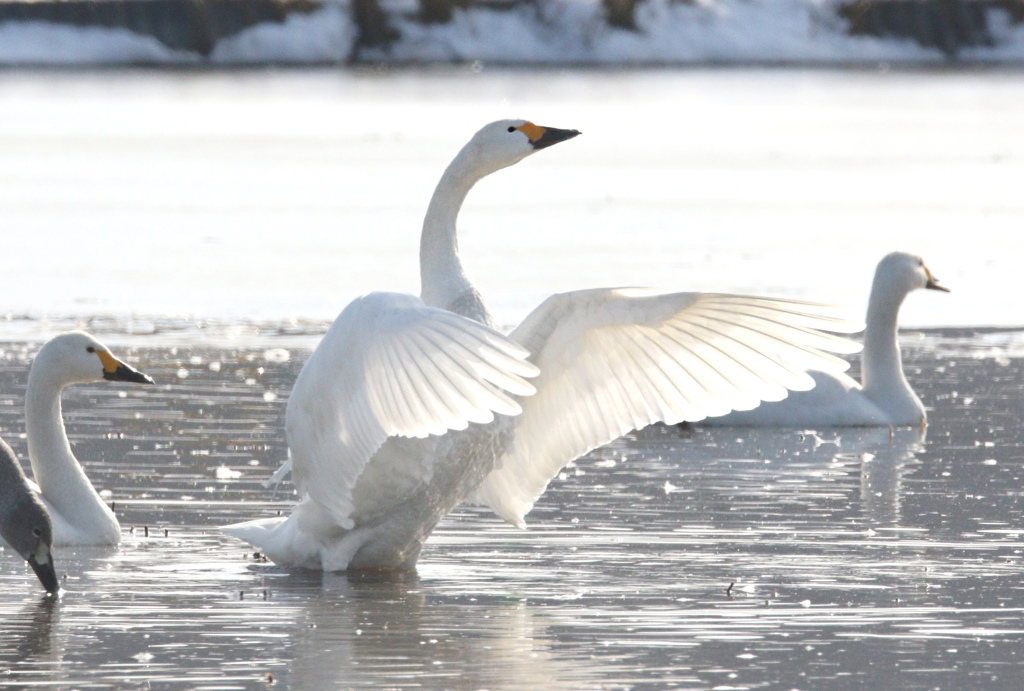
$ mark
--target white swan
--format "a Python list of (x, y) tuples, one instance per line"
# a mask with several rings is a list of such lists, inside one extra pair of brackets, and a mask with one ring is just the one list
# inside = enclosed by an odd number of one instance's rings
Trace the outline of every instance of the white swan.
[[(358, 331), (376, 328), (367, 320), (342, 313), (301, 372), (287, 404), (286, 427), (292, 473), (301, 499), (291, 517), (257, 520), (224, 529), (258, 547), (276, 563), (328, 570), (413, 568), (422, 545), (440, 518), (472, 494), (513, 524), (524, 526), (523, 518), (557, 472), (572, 459), (631, 430), (659, 421), (697, 420), (785, 396), (787, 388), (809, 388), (813, 382), (803, 369), (843, 370), (848, 364), (820, 349), (853, 352), (858, 345), (814, 330), (852, 331), (857, 328), (821, 306), (782, 300), (636, 289), (596, 289), (551, 296), (511, 334), (540, 369), (536, 395), (520, 400), (523, 415), (513, 418), (506, 409), (493, 421), (438, 435), (441, 425), (428, 425), (440, 395), (403, 403), (402, 382), (390, 377), (423, 357), (397, 351), (371, 368), (359, 348), (350, 349)], [(482, 298), (466, 277), (457, 253), (456, 218), (468, 191), (484, 176), (515, 163), (539, 149), (575, 137), (579, 132), (541, 127), (519, 119), (488, 124), (469, 141), (444, 172), (428, 207), (421, 240), (422, 300), (437, 309), (431, 319), (455, 313), (489, 325), (490, 320)], [(380, 391), (375, 400), (351, 387), (373, 376)], [(404, 422), (398, 426), (396, 413), (383, 415), (376, 403), (390, 395)], [(420, 370), (426, 390), (446, 380), (440, 372)]]
[(897, 336), (898, 311), (906, 296), (917, 288), (950, 292), (934, 278), (920, 257), (902, 252), (894, 252), (883, 258), (877, 266), (868, 305), (862, 362), (862, 384), (841, 373), (811, 372), (816, 386), (809, 391), (794, 392), (782, 401), (764, 404), (753, 410), (736, 412), (706, 422), (715, 425), (822, 427), (827, 426), (891, 426), (922, 425), (926, 423), (926, 413), (923, 405), (904, 376)]
[(538, 369), (526, 361), (528, 351), (486, 326), (443, 310), (426, 307), (418, 297), (389, 293), (375, 293), (356, 299), (340, 314), (301, 371), (289, 399), (285, 418), (292, 474), (301, 498), (289, 517), (265, 519), (224, 527), (225, 532), (258, 546), (278, 564), (339, 571), (349, 567), (412, 567), (421, 543), (440, 516), (451, 509), (450, 494), (465, 496), (466, 452), (435, 463), (439, 441), (452, 439), (447, 430), (466, 430), (470, 422), (485, 426), (494, 420), (494, 411), (509, 416), (520, 414), (521, 406), (500, 389), (526, 397), (536, 390), (521, 377), (536, 377)]
[(0, 439), (0, 538), (26, 560), (48, 592), (56, 593), (60, 590), (52, 556), (53, 528), (48, 512), (29, 483), (14, 453), (4, 441)]
[(54, 533), (54, 545), (86, 545), (117, 544), (120, 539), (120, 526), (112, 511), (97, 493), (71, 449), (63, 423), (61, 408), (61, 393), (67, 385), (108, 380), (153, 384), (152, 379), (114, 357), (107, 347), (87, 333), (74, 331), (56, 336), (45, 344), (36, 356), (30, 370), (26, 394), (26, 429), (30, 461), (37, 490), (51, 517)]

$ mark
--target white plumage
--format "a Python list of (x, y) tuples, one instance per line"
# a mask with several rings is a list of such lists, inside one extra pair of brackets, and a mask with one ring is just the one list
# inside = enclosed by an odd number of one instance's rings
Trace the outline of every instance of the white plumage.
[[(659, 421), (697, 420), (784, 397), (787, 390), (813, 386), (804, 369), (844, 370), (848, 363), (823, 351), (855, 352), (857, 344), (819, 331), (849, 332), (860, 328), (824, 306), (766, 298), (628, 289), (586, 290), (551, 296), (505, 339), (482, 325), (491, 322), (482, 298), (467, 278), (457, 254), (456, 219), (465, 196), (478, 180), (547, 146), (577, 136), (577, 131), (541, 127), (522, 120), (493, 122), (475, 135), (446, 169), (430, 202), (421, 237), (422, 303), (410, 296), (370, 296), (342, 313), (304, 367), (290, 397), (286, 417), (290, 459), (300, 500), (291, 516), (253, 521), (225, 529), (259, 547), (276, 563), (331, 570), (413, 568), (423, 542), (440, 519), (470, 495), (492, 507), (502, 517), (518, 526), (548, 483), (568, 461), (629, 431)], [(521, 378), (537, 373), (536, 389)]]
[(413, 296), (377, 292), (352, 302), (341, 314), (318, 347), (318, 354), (344, 353), (344, 357), (311, 357), (297, 380), (287, 412), (286, 432), (292, 443), (292, 476), (299, 493), (310, 495), (347, 530), (353, 527), (350, 515), (354, 508), (351, 493), (367, 463), (389, 436), (421, 438), (467, 428), (470, 423), (487, 424), (494, 420), (494, 412), (517, 416), (522, 408), (501, 389), (526, 397), (535, 391), (522, 377), (536, 376), (538, 368), (526, 361), (527, 351), (486, 327), (443, 310), (426, 307)]
[(840, 373), (848, 363), (822, 352), (821, 348), (849, 352), (857, 347), (848, 341), (812, 330), (811, 326), (841, 330), (850, 326), (816, 304), (728, 295), (601, 289), (551, 296), (510, 335), (536, 355), (532, 359), (542, 371), (535, 383), (539, 393), (523, 402), (524, 414), (516, 420), (513, 443), (473, 497), (510, 522), (524, 528), (523, 519), (549, 482), (569, 461), (630, 431), (658, 422), (674, 424), (756, 407), (762, 400), (777, 401), (786, 396), (788, 389), (803, 390), (814, 385), (804, 368), (817, 367)]
[(26, 393), (26, 427), (29, 455), (36, 486), (52, 520), (55, 545), (80, 545), (117, 544), (120, 539), (120, 526), (112, 511), (97, 493), (71, 449), (63, 423), (61, 411), (61, 393), (67, 385), (110, 380), (152, 384), (153, 380), (115, 358), (106, 347), (86, 332), (74, 331), (56, 336), (43, 346), (31, 366)]
[(914, 290), (927, 289), (949, 292), (931, 274), (920, 257), (902, 252), (894, 252), (883, 258), (876, 268), (867, 312), (861, 384), (841, 372), (815, 371), (810, 373), (816, 383), (813, 389), (793, 393), (784, 400), (765, 404), (753, 410), (736, 412), (707, 422), (714, 425), (794, 427), (883, 426), (924, 425), (927, 418), (925, 408), (904, 375), (897, 335), (898, 311), (906, 296)]
[[(445, 310), (426, 307), (418, 297), (392, 293), (374, 293), (354, 300), (338, 317), (299, 374), (285, 413), (292, 477), (302, 499), (290, 517), (253, 521), (224, 528), (225, 532), (258, 545), (276, 562), (332, 570), (347, 568), (365, 543), (372, 542), (370, 550), (387, 544), (389, 555), (383, 564), (372, 560), (366, 565), (399, 568), (418, 554), (420, 531), (440, 518), (431, 516), (445, 506), (452, 491), (443, 486), (439, 478), (453, 469), (450, 464), (435, 475), (438, 443), (448, 431), (493, 423), (496, 413), (510, 417), (521, 412), (520, 404), (508, 395), (529, 396), (536, 390), (523, 378), (539, 374), (525, 349), (488, 327)], [(415, 507), (417, 494), (422, 510), (395, 523), (393, 513)]]

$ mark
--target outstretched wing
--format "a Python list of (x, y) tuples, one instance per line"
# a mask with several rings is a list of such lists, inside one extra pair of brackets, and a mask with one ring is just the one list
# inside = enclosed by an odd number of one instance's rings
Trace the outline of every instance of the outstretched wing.
[(657, 422), (695, 421), (786, 397), (787, 390), (809, 390), (814, 382), (805, 370), (844, 371), (849, 363), (824, 351), (857, 353), (859, 344), (819, 330), (851, 334), (863, 326), (840, 317), (835, 307), (780, 299), (697, 293), (666, 293), (637, 289), (599, 289), (558, 294), (543, 302), (510, 336), (530, 351), (542, 374), (534, 382), (539, 393), (524, 402), (511, 448), (477, 490), (472, 500), (488, 505), (502, 518), (523, 528), (525, 516), (559, 470), (575, 458), (630, 431)]
[(370, 458), (389, 436), (422, 437), (493, 420), (493, 414), (518, 415), (521, 406), (505, 392), (527, 397), (536, 390), (523, 378), (537, 376), (538, 369), (526, 360), (528, 353), (523, 347), (487, 327), (444, 310), (426, 307), (416, 296), (389, 293), (373, 293), (355, 300), (341, 313), (301, 371), (286, 407), (286, 429), (294, 482), (301, 493), (309, 494), (343, 526), (351, 523), (352, 489)]

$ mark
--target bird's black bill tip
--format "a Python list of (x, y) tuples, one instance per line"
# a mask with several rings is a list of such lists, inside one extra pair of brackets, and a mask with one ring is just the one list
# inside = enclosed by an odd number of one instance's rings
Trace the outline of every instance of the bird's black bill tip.
[(52, 594), (58, 594), (60, 587), (52, 559), (50, 559), (44, 564), (39, 563), (33, 555), (28, 561), (46, 591)]
[(926, 289), (936, 290), (949, 293), (950, 289), (942, 285), (935, 279), (929, 279), (926, 285)]
[(121, 364), (114, 371), (104, 371), (104, 379), (112, 381), (118, 381), (147, 384), (155, 384), (155, 381), (149, 376), (125, 364)]
[(542, 149), (575, 137), (582, 133), (578, 130), (571, 130), (546, 127), (543, 134), (537, 139), (532, 141), (532, 144), (535, 149)]

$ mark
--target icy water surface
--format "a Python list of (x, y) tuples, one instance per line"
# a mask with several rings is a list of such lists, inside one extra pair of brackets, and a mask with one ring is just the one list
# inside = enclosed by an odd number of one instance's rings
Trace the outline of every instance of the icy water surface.
[[(446, 519), (426, 544), (417, 575), (389, 580), (286, 571), (258, 560), (248, 546), (217, 533), (217, 525), (288, 510), (290, 489), (266, 490), (259, 485), (285, 456), (282, 423), (286, 394), (309, 350), (293, 347), (158, 349), (139, 338), (118, 350), (158, 380), (157, 387), (100, 384), (69, 389), (64, 404), (70, 437), (96, 486), (109, 492), (124, 528), (119, 548), (64, 548), (56, 554), (67, 592), (57, 603), (45, 597), (26, 566), (10, 552), (0, 553), (0, 685), (72, 687), (304, 688), (603, 689), (636, 688), (990, 688), (1020, 688), (1024, 633), (1024, 507), (1021, 503), (1022, 332), (945, 331), (906, 334), (908, 373), (932, 413), (927, 435), (915, 430), (768, 431), (655, 428), (596, 451), (565, 470), (530, 514), (530, 531), (517, 531), (482, 510), (467, 508)], [(4, 344), (0, 370), (0, 432), (24, 458), (21, 405), (32, 344)]]
[(0, 274), (0, 316), (180, 315), (248, 321), (294, 317), (329, 321), (355, 296), (374, 290), (419, 292), (418, 241), (427, 204), (444, 167), (477, 129), (493, 120), (518, 116), (584, 133), (483, 180), (468, 197), (460, 215), (459, 245), (466, 268), (501, 325), (518, 323), (549, 294), (583, 288), (632, 285), (769, 295), (850, 304), (861, 314), (876, 263), (893, 249), (919, 253), (954, 295), (913, 296), (902, 309), (902, 324), (920, 326), (1020, 326), (1018, 267), (1023, 263), (1024, 72), (733, 70), (597, 71), (473, 70), (464, 68), (380, 72), (344, 70), (4, 72), (0, 81), (0, 221), (4, 267)]

